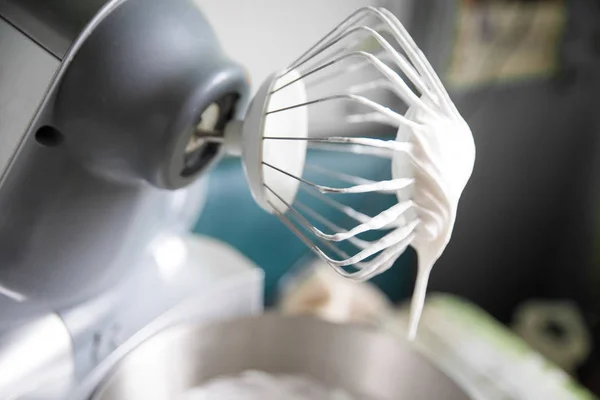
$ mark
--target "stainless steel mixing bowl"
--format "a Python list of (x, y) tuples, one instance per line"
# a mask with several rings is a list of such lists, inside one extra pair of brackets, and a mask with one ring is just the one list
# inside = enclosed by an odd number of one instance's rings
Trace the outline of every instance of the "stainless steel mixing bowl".
[(330, 387), (344, 389), (362, 398), (381, 400), (423, 399), (468, 400), (468, 396), (453, 382), (412, 349), (408, 342), (365, 328), (334, 324), (307, 317), (288, 317), (268, 315), (234, 320), (213, 325), (181, 326), (164, 331), (143, 343), (122, 360), (95, 390), (92, 400), (134, 400), (138, 399), (171, 400), (188, 389), (220, 375), (237, 374), (249, 369), (261, 370), (271, 373), (300, 374), (310, 376)]

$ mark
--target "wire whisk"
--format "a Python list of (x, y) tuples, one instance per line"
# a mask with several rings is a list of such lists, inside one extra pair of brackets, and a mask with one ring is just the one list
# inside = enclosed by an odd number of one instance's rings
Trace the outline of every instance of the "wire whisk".
[(225, 142), (231, 152), (240, 153), (253, 197), (262, 208), (275, 215), (308, 246), (342, 276), (356, 280), (366, 280), (389, 269), (409, 245), (416, 248), (419, 258), (419, 270), (414, 298), (416, 302), (423, 301), (429, 272), (450, 238), (459, 198), (472, 172), (475, 150), (471, 133), (430, 64), (396, 17), (384, 8), (366, 7), (353, 13), (284, 70), (274, 74), (262, 84), (251, 104), (244, 121), (230, 123), (225, 132)]

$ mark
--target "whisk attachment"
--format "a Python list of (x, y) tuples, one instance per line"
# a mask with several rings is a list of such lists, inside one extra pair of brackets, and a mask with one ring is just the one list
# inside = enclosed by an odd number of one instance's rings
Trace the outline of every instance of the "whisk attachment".
[[(282, 165), (286, 174), (290, 176), (301, 176), (304, 168), (307, 150), (306, 139), (308, 135), (308, 111), (302, 107), (296, 107), (283, 114), (276, 112), (280, 107), (287, 107), (290, 102), (294, 105), (307, 103), (306, 91), (303, 84), (299, 81), (286, 92), (285, 96), (275, 93), (274, 88), (275, 84), (283, 84), (297, 77), (297, 73), (292, 72), (280, 78), (273, 75), (262, 84), (250, 105), (243, 124), (236, 122), (225, 131), (225, 142), (230, 152), (241, 154), (245, 171), (253, 197), (260, 206), (269, 212), (273, 212), (276, 207), (285, 213), (285, 204), (294, 202), (300, 181), (282, 179), (281, 172), (269, 166)], [(275, 196), (265, 185), (266, 181), (279, 196)], [(282, 140), (266, 140), (271, 136)]]
[[(240, 152), (253, 197), (262, 208), (275, 215), (308, 246), (342, 276), (356, 280), (366, 280), (389, 269), (409, 245), (415, 247), (419, 256), (419, 267), (410, 336), (414, 336), (430, 270), (450, 239), (459, 198), (472, 172), (475, 153), (472, 135), (431, 66), (397, 18), (384, 8), (366, 7), (353, 13), (284, 70), (271, 76), (262, 84), (249, 109), (245, 120), (226, 131), (225, 142), (239, 143), (236, 151)], [(386, 176), (363, 176), (360, 163), (385, 165)], [(374, 128), (368, 122), (391, 129), (391, 139), (371, 133)], [(353, 155), (353, 162), (329, 162), (337, 153)], [(325, 133), (314, 122), (322, 115), (330, 118), (324, 125), (335, 134)], [(329, 155), (314, 159), (309, 156), (324, 153)], [(227, 139), (240, 134), (242, 139)]]

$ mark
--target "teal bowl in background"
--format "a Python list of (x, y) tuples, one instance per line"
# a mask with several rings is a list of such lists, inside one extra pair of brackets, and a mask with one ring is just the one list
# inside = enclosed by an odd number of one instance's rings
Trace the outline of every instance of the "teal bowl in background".
[[(277, 218), (261, 209), (252, 199), (239, 159), (226, 158), (210, 173), (206, 205), (195, 227), (194, 232), (213, 237), (228, 243), (236, 248), (265, 271), (265, 301), (267, 306), (273, 304), (276, 298), (278, 283), (291, 269), (297, 267), (299, 262), (310, 259), (311, 251)], [(404, 300), (410, 296), (414, 282), (416, 254), (410, 248), (399, 258), (391, 269), (371, 281), (377, 285), (395, 302)], [(376, 179), (388, 179), (389, 171), (389, 162), (368, 159), (368, 162), (356, 162), (356, 157), (346, 153), (318, 152), (311, 152), (307, 162), (326, 168), (332, 168), (343, 163), (345, 172)], [(361, 205), (361, 210), (369, 211), (370, 206), (375, 211), (386, 205), (382, 203), (395, 201), (392, 197), (378, 196)]]

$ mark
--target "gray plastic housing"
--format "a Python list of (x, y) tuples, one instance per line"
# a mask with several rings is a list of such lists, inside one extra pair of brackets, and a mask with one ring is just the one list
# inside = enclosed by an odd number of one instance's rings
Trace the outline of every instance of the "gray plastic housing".
[[(143, 179), (156, 186), (169, 189), (177, 189), (195, 180), (197, 174), (182, 174), (184, 167), (183, 154), (203, 111), (213, 102), (226, 102), (227, 95), (239, 97), (245, 90), (245, 75), (241, 67), (229, 61), (221, 52), (215, 37), (209, 26), (195, 6), (187, 1), (129, 0), (122, 3), (100, 24), (82, 44), (62, 79), (54, 108), (55, 125), (65, 136), (65, 146), (85, 165), (116, 180), (133, 181)], [(215, 159), (218, 144), (210, 144), (201, 150), (205, 153), (205, 160), (199, 160), (199, 170)], [(220, 108), (224, 113), (221, 119), (232, 119), (232, 104), (223, 104)]]
[(198, 149), (196, 169), (183, 175), (183, 152), (205, 108), (213, 102), (222, 103), (218, 125), (224, 125), (246, 99), (248, 89), (244, 69), (227, 59), (221, 51), (208, 23), (191, 0), (117, 0), (107, 2), (89, 22), (67, 51), (40, 107), (0, 182), (0, 287), (18, 295), (10, 298), (0, 294), (0, 330), (45, 312), (72, 306), (106, 291), (128, 275), (133, 265), (138, 265), (150, 243), (160, 234), (187, 230), (197, 217), (204, 187), (195, 182), (222, 152), (216, 143)]

